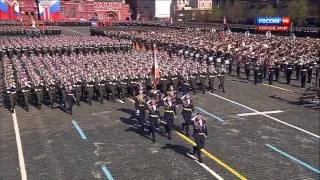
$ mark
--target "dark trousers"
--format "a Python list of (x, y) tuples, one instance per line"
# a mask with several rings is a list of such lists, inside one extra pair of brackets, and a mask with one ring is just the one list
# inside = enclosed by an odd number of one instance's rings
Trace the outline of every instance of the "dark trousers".
[(305, 86), (306, 80), (306, 76), (302, 76), (301, 79), (301, 87), (304, 88)]
[(137, 114), (139, 125), (140, 123), (140, 128), (141, 132), (144, 132), (145, 124), (145, 109), (144, 105), (141, 105), (137, 107), (137, 110), (139, 110), (139, 114)]
[(67, 111), (69, 111), (72, 115), (72, 111), (74, 100), (74, 96), (72, 95), (67, 95), (66, 98), (67, 107)]
[(245, 69), (246, 76), (249, 81), (250, 73), (250, 69)]
[(28, 91), (24, 92), (23, 91), (24, 103), (25, 107), (28, 112), (29, 109), (29, 98), (30, 92)]
[(53, 108), (55, 100), (55, 96), (56, 96), (55, 92), (49, 90), (48, 95), (49, 93), (49, 100), (51, 107), (52, 108)]
[(199, 162), (202, 162), (201, 151), (201, 150), (205, 145), (205, 137), (204, 135), (200, 135), (197, 133), (195, 133), (194, 136), (195, 141), (196, 145), (196, 146), (193, 147), (193, 154), (197, 154)]
[(214, 84), (215, 78), (213, 77), (209, 77), (209, 87), (212, 93), (213, 93), (214, 89)]
[(225, 93), (224, 83), (225, 77), (223, 76), (218, 76), (218, 78), (220, 82), (219, 87), (219, 91), (221, 87), (223, 93), (224, 91)]
[(272, 85), (273, 81), (273, 76), (274, 72), (273, 71), (269, 71), (269, 76), (268, 74), (269, 78), (268, 76), (269, 84), (270, 85)]
[(189, 126), (193, 124), (192, 123), (191, 119), (192, 113), (191, 111), (183, 110), (182, 113), (183, 118), (185, 122), (183, 123), (182, 124), (182, 128), (186, 130), (186, 134), (189, 138)]
[(289, 70), (286, 72), (287, 84), (290, 84), (291, 80), (292, 71), (290, 70)]
[(166, 130), (168, 133), (168, 139), (170, 140), (172, 139), (171, 134), (171, 132), (173, 128), (173, 124), (174, 114), (170, 112), (165, 112), (164, 116), (164, 120), (165, 119), (167, 124), (165, 128), (166, 128)]
[(37, 90), (36, 93), (36, 99), (37, 99), (36, 103), (37, 101), (36, 106), (39, 106), (40, 107), (42, 103), (41, 103), (43, 99), (43, 91), (41, 90)]
[(157, 124), (158, 117), (154, 117), (150, 116), (149, 119), (150, 126), (149, 127), (149, 134), (150, 132), (152, 136), (152, 140), (154, 143), (156, 139), (155, 135)]
[(237, 66), (237, 71), (236, 69), (237, 75), (239, 78), (240, 76), (240, 66)]
[(279, 68), (275, 68), (275, 75), (276, 79), (275, 79), (277, 83), (279, 81), (279, 77), (280, 69)]

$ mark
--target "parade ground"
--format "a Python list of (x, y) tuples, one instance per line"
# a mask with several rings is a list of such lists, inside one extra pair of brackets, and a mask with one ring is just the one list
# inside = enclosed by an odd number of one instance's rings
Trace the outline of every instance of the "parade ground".
[[(18, 106), (13, 114), (5, 107), (0, 107), (0, 179), (7, 180), (27, 179), (34, 180), (45, 180), (49, 179), (64, 180), (117, 179), (121, 180), (138, 179), (162, 180), (181, 179), (258, 179), (270, 180), (279, 179), (319, 179), (320, 171), (319, 149), (320, 141), (319, 131), (320, 105), (317, 101), (300, 101), (300, 97), (305, 94), (305, 89), (296, 86), (279, 83), (275, 83), (271, 86), (266, 82), (255, 85), (252, 80), (242, 79), (232, 75), (227, 75), (225, 84), (226, 94), (217, 89), (213, 93), (207, 92), (203, 94), (199, 93), (191, 96), (197, 112), (201, 113), (207, 118), (208, 134), (205, 147), (202, 151), (203, 163), (199, 163), (190, 153), (194, 142), (192, 136), (186, 137), (180, 129), (183, 120), (180, 114), (181, 106), (179, 107), (178, 116), (174, 121), (176, 128), (173, 134), (172, 140), (168, 140), (167, 133), (157, 133), (155, 144), (147, 133), (143, 134), (138, 130), (139, 126), (136, 118), (132, 116), (134, 112), (134, 104), (132, 99), (118, 100), (114, 103), (107, 101), (103, 104), (96, 101), (91, 105), (82, 102), (81, 106), (75, 105), (72, 115), (66, 113), (56, 104), (54, 109), (45, 106), (40, 110), (32, 106), (28, 112)], [(89, 30), (86, 26), (76, 28), (63, 28), (63, 33), (67, 35), (89, 35)]]

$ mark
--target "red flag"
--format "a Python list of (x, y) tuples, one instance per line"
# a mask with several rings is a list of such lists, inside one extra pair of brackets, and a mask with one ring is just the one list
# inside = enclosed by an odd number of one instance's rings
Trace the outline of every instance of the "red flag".
[(154, 62), (152, 68), (152, 73), (153, 83), (156, 87), (159, 83), (160, 79), (160, 69), (158, 65), (156, 55), (156, 51), (154, 47)]

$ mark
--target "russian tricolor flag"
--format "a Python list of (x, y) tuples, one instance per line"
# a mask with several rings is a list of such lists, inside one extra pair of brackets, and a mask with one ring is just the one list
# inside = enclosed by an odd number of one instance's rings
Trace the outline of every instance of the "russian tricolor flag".
[(59, 20), (60, 2), (60, 0), (38, 0), (38, 4), (40, 17), (41, 20)]

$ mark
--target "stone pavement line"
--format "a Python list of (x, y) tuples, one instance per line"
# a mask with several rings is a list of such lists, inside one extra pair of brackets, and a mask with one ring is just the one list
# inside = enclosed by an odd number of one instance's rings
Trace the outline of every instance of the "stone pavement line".
[(114, 180), (113, 176), (111, 174), (105, 165), (102, 165), (101, 168), (105, 175), (108, 179), (109, 180)]
[(18, 123), (15, 111), (12, 114), (13, 121), (15, 134), (16, 135), (16, 139), (18, 154), (19, 162), (21, 177), (22, 180), (27, 180), (27, 175), (25, 165), (23, 151), (22, 147), (20, 134), (19, 129)]
[(280, 113), (284, 111), (278, 110), (274, 111), (267, 111), (256, 113), (257, 112), (251, 113), (245, 113), (237, 114), (237, 116), (241, 116), (239, 117), (246, 116), (258, 115), (265, 114), (269, 114)]
[(266, 146), (282, 155), (288, 158), (293, 161), (298, 163), (309, 169), (318, 174), (320, 174), (320, 170), (313, 167), (306, 163), (305, 163), (302, 161), (284, 152), (273, 146), (269, 144), (265, 144), (265, 146)]
[(87, 34), (84, 34), (80, 32), (74, 30), (64, 27), (62, 27), (63, 29), (76, 33), (81, 35), (88, 36)]
[(210, 168), (206, 165), (204, 163), (200, 163), (196, 158), (196, 157), (192, 155), (187, 153), (186, 155), (193, 159), (194, 161), (205, 169), (212, 175), (217, 179), (220, 180), (224, 180), (224, 179)]
[(290, 90), (276, 86), (267, 84), (264, 83), (263, 85), (275, 88), (285, 91), (289, 92), (293, 92), (294, 91)]
[[(320, 139), (320, 136), (310, 132), (301, 128), (285, 122), (280, 120), (280, 119), (275, 118), (266, 114), (261, 114), (261, 115), (273, 120), (282, 124), (290, 127), (305, 133), (317, 138)], [(256, 113), (262, 113), (254, 109), (239, 103), (234, 101), (218, 95), (213, 93), (209, 93), (211, 92), (207, 93), (209, 94), (224, 100), (240, 106), (252, 111)]]
[(80, 135), (83, 140), (86, 140), (88, 138), (86, 136), (80, 127), (75, 120), (72, 120), (72, 122), (75, 128), (76, 128)]
[(199, 107), (195, 107), (195, 108), (208, 115), (223, 123), (224, 121), (224, 120), (217, 116), (211, 113), (210, 113)]
[[(242, 180), (247, 180), (247, 178), (243, 176), (232, 168), (213, 155), (206, 150), (205, 149), (201, 149), (202, 152), (211, 159), (226, 169), (237, 177)], [(196, 146), (196, 143), (189, 138), (187, 137), (183, 134), (177, 131), (175, 131), (176, 133), (177, 134), (182, 138), (191, 144), (191, 145)]]

